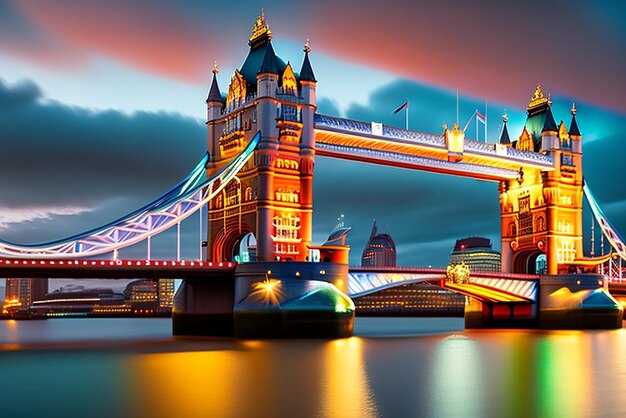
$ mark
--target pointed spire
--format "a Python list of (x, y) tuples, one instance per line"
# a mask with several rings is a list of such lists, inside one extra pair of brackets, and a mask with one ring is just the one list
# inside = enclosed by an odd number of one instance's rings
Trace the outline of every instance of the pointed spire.
[(305, 56), (300, 72), (300, 80), (303, 81), (317, 82), (314, 75), (308, 56), (311, 49), (309, 45), (309, 40), (308, 37), (304, 47)]
[(569, 131), (570, 136), (581, 136), (575, 117), (577, 112), (575, 105), (573, 102), (571, 111), (572, 115), (572, 119)]
[(271, 42), (268, 42), (260, 69), (259, 68), (258, 74), (267, 73), (274, 74), (278, 74), (278, 69), (276, 65), (276, 56), (272, 46)]
[(543, 128), (541, 133), (549, 131), (557, 132), (558, 130), (553, 116), (550, 107), (548, 107), (546, 111), (546, 115)]
[(221, 95), (216, 78), (219, 71), (217, 66), (217, 62), (215, 62), (212, 70), (213, 76), (211, 85), (209, 93), (205, 103), (214, 102), (218, 102), (223, 103), (222, 95)]
[(369, 240), (370, 242), (377, 234), (377, 228), (376, 221), (375, 218), (373, 222), (373, 227), (372, 228)]
[(512, 144), (511, 143), (507, 127), (508, 117), (509, 116), (505, 113), (503, 116), (503, 129), (499, 140), (499, 144), (508, 146)]

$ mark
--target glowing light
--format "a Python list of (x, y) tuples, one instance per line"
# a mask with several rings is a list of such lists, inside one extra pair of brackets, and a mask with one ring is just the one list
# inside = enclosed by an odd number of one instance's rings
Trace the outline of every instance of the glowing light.
[(261, 301), (265, 304), (280, 305), (280, 300), (285, 296), (281, 288), (283, 283), (280, 280), (267, 278), (265, 281), (258, 282), (253, 285), (254, 290), (250, 295)]

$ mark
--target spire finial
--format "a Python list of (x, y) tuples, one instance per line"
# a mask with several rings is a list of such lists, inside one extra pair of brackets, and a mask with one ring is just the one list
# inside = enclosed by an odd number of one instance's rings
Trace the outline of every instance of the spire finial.
[(508, 113), (507, 115), (506, 110), (502, 117), (503, 118), (503, 122), (506, 124), (508, 121)]
[(217, 61), (215, 61), (214, 64), (212, 71), (213, 74), (216, 75), (219, 73), (218, 64), (217, 66)]
[(537, 85), (530, 102), (528, 106), (528, 110), (530, 110), (538, 107), (547, 103), (549, 105), (552, 103), (548, 101), (550, 99), (545, 97), (541, 87), (541, 83), (539, 82), (538, 81)]
[(309, 43), (309, 38), (307, 37), (304, 47), (304, 52), (308, 54), (309, 52), (310, 54), (311, 49)]
[(572, 104), (571, 112), (572, 116), (575, 116), (577, 112), (577, 111), (574, 101)]
[(262, 9), (261, 14), (257, 19), (254, 25), (252, 35), (249, 40), (249, 45), (251, 46), (258, 40), (267, 38), (267, 40), (271, 40), (272, 36), (269, 24), (266, 19), (264, 13), (264, 9)]

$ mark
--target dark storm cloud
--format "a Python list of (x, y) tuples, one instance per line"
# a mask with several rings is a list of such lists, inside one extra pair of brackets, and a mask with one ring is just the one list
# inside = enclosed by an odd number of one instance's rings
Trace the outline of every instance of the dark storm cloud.
[(7, 86), (1, 79), (0, 82), (0, 110), (10, 110), (21, 106), (22, 105), (32, 105), (39, 99), (42, 97), (41, 91), (35, 83), (29, 80), (24, 81), (12, 87)]
[(84, 217), (58, 215), (49, 225), (50, 230), (42, 231), (37, 222), (26, 222), (19, 228), (12, 228), (11, 238), (21, 241), (48, 239), (51, 232), (77, 232), (79, 227), (91, 228), (99, 224), (85, 225), (83, 221), (109, 221), (148, 202), (170, 188), (190, 171), (206, 150), (206, 130), (201, 122), (174, 114), (139, 112), (129, 115), (114, 111), (96, 112), (55, 103), (44, 103), (41, 99), (38, 87), (31, 82), (25, 82), (15, 86), (0, 85), (0, 206), (6, 209), (27, 209), (68, 207), (91, 208), (95, 209)]

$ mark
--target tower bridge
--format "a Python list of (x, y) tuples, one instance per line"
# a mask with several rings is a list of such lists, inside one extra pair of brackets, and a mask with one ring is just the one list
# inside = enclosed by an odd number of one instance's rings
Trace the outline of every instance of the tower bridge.
[[(538, 256), (546, 256), (548, 275), (566, 272), (573, 268), (589, 269), (606, 260), (584, 258), (582, 245), (583, 179), (581, 136), (573, 106), (570, 124), (556, 123), (550, 101), (537, 84), (527, 109), (527, 119), (520, 135), (512, 141), (505, 122), (498, 143), (484, 143), (468, 140), (457, 124), (438, 133), (422, 133), (383, 125), (317, 114), (316, 94), (317, 82), (309, 56), (311, 50), (307, 42), (299, 71), (275, 53), (268, 23), (262, 13), (254, 24), (247, 57), (231, 77), (225, 96), (220, 90), (216, 65), (206, 101), (208, 152), (187, 178), (155, 201), (122, 218), (86, 233), (42, 244), (28, 245), (0, 242), (0, 257), (34, 260), (71, 260), (105, 254), (150, 238), (169, 228), (179, 227), (181, 221), (206, 206), (208, 210), (206, 262), (216, 264), (237, 260), (246, 261), (233, 271), (232, 286), (221, 281), (186, 279), (177, 295), (173, 317), (175, 333), (234, 333), (241, 336), (298, 334), (298, 327), (313, 323), (321, 335), (351, 335), (354, 305), (349, 300), (348, 247), (345, 243), (346, 229), (338, 231), (323, 245), (312, 244), (313, 182), (316, 155), (459, 176), (498, 183), (502, 245), (502, 269), (504, 273), (533, 274)], [(591, 291), (595, 301), (600, 301), (612, 328), (622, 312), (610, 295), (598, 296), (594, 291), (604, 287), (603, 280), (559, 276), (553, 280), (570, 293)], [(451, 286), (479, 300), (490, 311), (519, 279), (502, 277), (488, 284), (475, 282), (475, 288)], [(626, 246), (587, 192), (600, 228), (621, 258), (626, 258)], [(510, 295), (518, 303), (539, 304), (539, 299), (522, 295)], [(586, 306), (571, 307), (566, 296), (563, 303), (577, 316)], [(478, 293), (486, 286), (494, 301)]]

